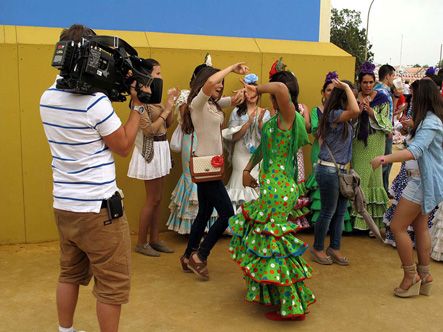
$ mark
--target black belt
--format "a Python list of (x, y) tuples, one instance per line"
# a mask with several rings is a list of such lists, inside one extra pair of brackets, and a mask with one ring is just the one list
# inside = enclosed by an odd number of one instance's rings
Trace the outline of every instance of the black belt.
[(153, 139), (155, 141), (166, 141), (167, 139), (167, 138), (166, 134), (162, 134), (164, 135), (154, 136)]
[(101, 207), (100, 209), (107, 208), (107, 200), (102, 200)]

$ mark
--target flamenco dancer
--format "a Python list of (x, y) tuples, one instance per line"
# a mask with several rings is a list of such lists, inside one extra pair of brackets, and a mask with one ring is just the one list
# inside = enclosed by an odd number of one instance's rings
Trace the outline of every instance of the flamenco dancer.
[(259, 177), (260, 187), (260, 195), (258, 199), (244, 204), (241, 212), (230, 218), (229, 225), (233, 235), (230, 244), (231, 257), (237, 262), (243, 271), (247, 286), (246, 300), (252, 302), (278, 307), (278, 310), (265, 313), (266, 318), (273, 320), (304, 320), (309, 305), (315, 302), (315, 298), (311, 290), (304, 285), (304, 280), (311, 277), (311, 268), (301, 256), (307, 248), (307, 244), (296, 238), (295, 234), (300, 227), (296, 224), (288, 221), (288, 217), (299, 196), (299, 188), (294, 177), (294, 165), (298, 149), (308, 142), (308, 138), (303, 117), (296, 111), (287, 87), (296, 79), (291, 72), (284, 72), (278, 81), (256, 86), (246, 85), (247, 93), (251, 95), (269, 93), (274, 107), (279, 112), (265, 124), (262, 131), (261, 143), (246, 166), (243, 173), (243, 185), (255, 188), (259, 185), (257, 181), (249, 172), (262, 160)]

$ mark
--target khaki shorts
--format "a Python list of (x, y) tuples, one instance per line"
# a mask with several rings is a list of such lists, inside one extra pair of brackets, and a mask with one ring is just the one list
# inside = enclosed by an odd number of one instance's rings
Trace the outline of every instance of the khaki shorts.
[(95, 281), (93, 293), (99, 302), (110, 304), (123, 304), (128, 302), (130, 286), (130, 274), (131, 248), (129, 226), (125, 216), (112, 220), (111, 224), (103, 225), (109, 219), (106, 208), (97, 213), (80, 213), (54, 209), (55, 217), (60, 239), (60, 271), (59, 282), (81, 285), (88, 285), (92, 275)]

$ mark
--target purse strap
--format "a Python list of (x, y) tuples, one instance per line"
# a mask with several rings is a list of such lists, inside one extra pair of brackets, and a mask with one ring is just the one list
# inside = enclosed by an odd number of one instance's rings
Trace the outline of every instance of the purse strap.
[(332, 152), (327, 142), (325, 141), (327, 140), (323, 140), (324, 144), (326, 144), (326, 147), (332, 159), (334, 164), (337, 169), (337, 170), (340, 175), (340, 170), (341, 170), (336, 162), (336, 161)]
[(195, 131), (193, 130), (191, 133), (191, 138), (190, 153), (190, 158), (194, 157), (193, 156), (193, 147), (194, 135)]
[[(191, 138), (190, 153), (190, 157), (193, 157), (193, 147), (194, 137), (195, 131), (194, 129), (191, 133)], [(222, 132), (220, 127), (220, 134), (221, 136), (221, 132)]]

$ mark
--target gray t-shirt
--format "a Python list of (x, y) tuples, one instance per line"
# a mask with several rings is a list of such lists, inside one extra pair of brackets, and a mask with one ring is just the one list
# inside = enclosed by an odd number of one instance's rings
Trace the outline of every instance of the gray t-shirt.
[[(334, 110), (330, 112), (328, 122), (328, 127), (326, 137), (322, 139), (326, 141), (322, 143), (320, 148), (319, 159), (324, 161), (333, 162), (333, 161), (327, 148), (325, 142), (327, 143), (337, 163), (342, 164), (346, 164), (351, 161), (352, 153), (352, 143), (353, 131), (352, 127), (349, 122), (336, 122), (344, 111), (345, 110)], [(346, 125), (348, 129), (348, 134), (346, 138), (343, 138), (343, 132)]]

